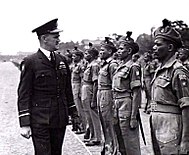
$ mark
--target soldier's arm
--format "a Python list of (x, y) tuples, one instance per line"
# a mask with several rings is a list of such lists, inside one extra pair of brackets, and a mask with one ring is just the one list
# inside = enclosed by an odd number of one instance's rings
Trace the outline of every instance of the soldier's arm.
[(189, 122), (188, 124), (189, 116), (189, 73), (185, 72), (184, 72), (181, 70), (177, 70), (176, 72), (175, 70), (175, 75), (173, 77), (173, 87), (175, 90), (177, 96), (179, 100), (178, 101), (180, 107), (182, 111), (182, 123), (183, 127), (182, 130), (181, 147), (182, 151), (187, 152), (189, 152)]
[[(132, 101), (132, 105), (131, 120), (135, 120), (137, 119), (137, 115), (139, 111), (139, 107), (141, 103), (141, 70), (139, 66), (133, 66), (131, 69), (130, 75), (131, 81), (130, 86), (133, 92)], [(136, 127), (135, 125), (133, 128)]]
[(91, 108), (96, 108), (97, 106), (97, 97), (98, 83), (98, 75), (99, 69), (100, 69), (98, 65), (93, 65), (95, 66), (92, 66), (91, 70), (92, 68), (92, 73), (91, 71), (92, 75), (93, 87), (93, 94), (92, 99)]
[(33, 73), (30, 60), (29, 59), (25, 59), (22, 63), (21, 73), (20, 78), (20, 82), (18, 88), (18, 100), (17, 105), (18, 103), (18, 109), (19, 117), (20, 127), (26, 126), (30, 126), (30, 108), (32, 92), (33, 78)]
[(113, 75), (114, 75), (116, 70), (118, 66), (118, 63), (114, 62), (112, 62), (109, 67), (109, 71), (108, 71), (110, 74), (111, 81), (113, 79)]

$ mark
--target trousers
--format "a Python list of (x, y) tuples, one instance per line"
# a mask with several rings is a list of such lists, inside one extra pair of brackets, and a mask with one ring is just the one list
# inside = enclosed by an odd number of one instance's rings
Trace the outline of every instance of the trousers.
[[(114, 108), (114, 117), (116, 117), (117, 121), (116, 132), (118, 139), (119, 147), (119, 151), (124, 155), (141, 155), (140, 145), (139, 134), (139, 125), (137, 128), (133, 129), (130, 128), (130, 124), (131, 108), (132, 101), (131, 97), (125, 97), (127, 98), (123, 98), (115, 99)], [(123, 144), (119, 143), (122, 142), (123, 142)]]
[(32, 139), (34, 147), (35, 153), (35, 155), (61, 155), (62, 153), (62, 147), (65, 133), (66, 127), (62, 128), (50, 128), (41, 126), (39, 127), (31, 127), (32, 133)]

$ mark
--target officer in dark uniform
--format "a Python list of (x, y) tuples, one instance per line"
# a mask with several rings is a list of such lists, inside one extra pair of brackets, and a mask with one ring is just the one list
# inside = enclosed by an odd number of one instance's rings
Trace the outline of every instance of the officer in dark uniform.
[(141, 154), (139, 137), (139, 125), (138, 121), (139, 107), (141, 103), (141, 70), (140, 65), (135, 62), (132, 61), (132, 56), (139, 51), (139, 47), (137, 43), (135, 43), (133, 39), (131, 37), (132, 32), (127, 32), (127, 36), (125, 37), (120, 38), (119, 43), (118, 55), (121, 61), (120, 65), (117, 68), (113, 77), (112, 87), (114, 96), (115, 103), (114, 104), (114, 116), (117, 120), (118, 121), (118, 125), (117, 129), (120, 128), (120, 133), (118, 129), (116, 132), (118, 139), (119, 147), (119, 151), (124, 155), (139, 155)]
[(66, 127), (68, 123), (68, 115), (74, 118), (78, 118), (76, 108), (73, 101), (73, 97), (71, 85), (71, 76), (70, 72), (69, 67), (64, 57), (60, 55), (53, 52), (58, 49), (60, 40), (59, 37), (59, 32), (62, 32), (57, 27), (57, 23), (58, 19), (54, 19), (37, 28), (32, 31), (36, 33), (39, 39), (40, 47), (38, 51), (30, 56), (26, 57), (22, 63), (20, 81), (18, 89), (18, 105), (19, 119), (21, 130), (21, 135), (27, 138), (32, 137), (33, 142), (35, 151), (35, 155), (61, 155), (61, 151), (65, 133)]
[(154, 52), (157, 55), (160, 62), (160, 66), (157, 69), (151, 83), (152, 85), (152, 91), (151, 98), (152, 96), (151, 109), (151, 115), (150, 119), (152, 139), (153, 147), (155, 155), (173, 155), (180, 154), (184, 155), (189, 153), (189, 116), (189, 72), (185, 69), (183, 65), (176, 60), (175, 52), (177, 52), (177, 49), (182, 46), (182, 43), (180, 35), (173, 27), (172, 29), (170, 22), (164, 18), (163, 22), (163, 26), (160, 27), (155, 31)]

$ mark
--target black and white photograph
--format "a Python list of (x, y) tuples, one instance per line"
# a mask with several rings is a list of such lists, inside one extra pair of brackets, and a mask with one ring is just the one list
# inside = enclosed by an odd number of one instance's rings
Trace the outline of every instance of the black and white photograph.
[(171, 0), (63, 0), (34, 0), (30, 1), (22, 0), (7, 0), (0, 2), (0, 17), (1, 21), (0, 30), (1, 37), (0, 54), (0, 155), (189, 155), (189, 33), (188, 0), (179, 1)]

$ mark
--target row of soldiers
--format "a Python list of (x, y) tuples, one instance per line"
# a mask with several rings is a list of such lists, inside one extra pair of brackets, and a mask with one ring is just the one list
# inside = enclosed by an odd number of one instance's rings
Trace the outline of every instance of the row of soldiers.
[[(153, 50), (153, 59), (150, 52), (144, 53), (144, 62), (140, 63), (140, 57), (138, 53), (139, 49), (138, 45), (131, 37), (132, 32), (128, 32), (126, 36), (122, 36), (117, 43), (118, 50), (114, 43), (107, 38), (101, 42), (101, 46), (99, 51), (90, 44), (88, 49), (84, 52), (76, 48), (72, 51), (72, 62), (70, 66), (72, 74), (72, 88), (74, 97), (74, 101), (76, 105), (80, 119), (79, 132), (77, 127), (73, 128), (77, 133), (84, 132), (84, 141), (87, 146), (100, 145), (102, 140), (102, 134), (104, 138), (104, 148), (101, 154), (111, 155), (115, 154), (130, 155), (140, 155), (141, 153), (139, 138), (139, 128), (141, 121), (139, 110), (142, 98), (141, 94), (143, 87), (146, 93), (147, 103), (144, 111), (148, 113), (151, 112), (150, 121), (153, 150), (155, 155), (168, 154), (187, 154), (189, 150), (189, 123), (187, 122), (189, 118), (189, 74), (188, 70), (189, 66), (188, 59), (189, 53), (188, 49), (182, 46), (182, 41), (179, 33), (168, 24), (170, 23), (163, 19), (163, 25), (156, 30), (154, 34), (155, 38)], [(141, 136), (145, 137), (143, 131)]]

